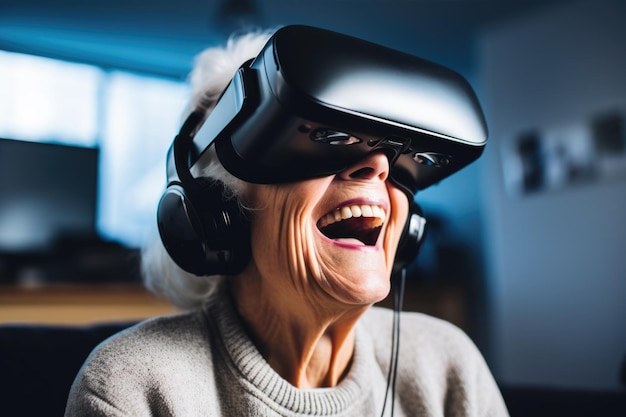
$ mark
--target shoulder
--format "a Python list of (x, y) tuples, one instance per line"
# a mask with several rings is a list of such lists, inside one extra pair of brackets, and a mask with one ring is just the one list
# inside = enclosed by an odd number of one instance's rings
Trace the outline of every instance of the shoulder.
[(196, 311), (166, 316), (161, 316), (143, 321), (112, 336), (97, 347), (93, 354), (105, 354), (114, 350), (117, 354), (137, 352), (139, 346), (144, 354), (152, 350), (161, 350), (169, 346), (188, 345), (200, 342), (207, 330), (206, 321), (201, 311)]
[(184, 393), (199, 398), (204, 392), (194, 396), (195, 390), (203, 388), (201, 372), (211, 372), (209, 332), (203, 313), (199, 311), (177, 315), (160, 317), (141, 322), (107, 339), (94, 349), (79, 372), (72, 387), (68, 401), (67, 415), (80, 415), (89, 414), (95, 410), (106, 411), (106, 415), (118, 415), (114, 409), (119, 411), (120, 415), (127, 415), (119, 410), (125, 410), (130, 415), (134, 414), (139, 415), (161, 401), (162, 394), (166, 392), (171, 396), (182, 395), (181, 387), (194, 392)]
[(207, 340), (208, 328), (202, 312), (198, 311), (168, 316), (158, 317), (141, 322), (122, 331), (105, 340), (93, 350), (80, 371), (77, 380), (97, 388), (98, 383), (112, 390), (117, 386), (121, 387), (125, 384), (133, 384), (134, 380), (139, 385), (152, 380), (156, 381), (162, 375), (194, 371), (200, 362), (205, 366), (209, 365), (206, 360), (209, 347)]
[[(400, 316), (400, 328), (398, 386), (401, 395), (415, 396), (417, 392), (432, 407), (446, 403), (446, 407), (455, 410), (464, 410), (468, 407), (476, 412), (469, 415), (498, 416), (506, 416), (507, 412), (498, 388), (481, 353), (469, 336), (460, 328), (446, 321), (420, 313), (404, 312)], [(392, 344), (393, 310), (373, 307), (362, 317), (364, 326), (375, 346), (379, 362), (387, 366)]]

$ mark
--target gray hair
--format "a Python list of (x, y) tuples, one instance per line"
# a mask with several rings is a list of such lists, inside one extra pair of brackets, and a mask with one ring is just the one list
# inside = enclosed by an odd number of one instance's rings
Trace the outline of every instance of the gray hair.
[[(230, 37), (224, 46), (207, 48), (196, 57), (189, 79), (191, 90), (191, 99), (185, 111), (185, 116), (195, 109), (211, 111), (220, 95), (241, 65), (259, 53), (274, 31), (254, 31)], [(213, 293), (217, 283), (224, 278), (219, 276), (200, 277), (186, 272), (176, 265), (163, 246), (155, 226), (152, 233), (142, 251), (141, 265), (144, 284), (151, 292), (167, 298), (173, 304), (182, 309), (191, 309), (199, 307)], [(212, 146), (208, 151), (211, 157), (208, 163), (193, 172), (194, 176), (199, 176), (213, 178), (223, 182), (228, 193), (227, 198), (240, 198), (244, 184), (225, 170), (219, 161)]]

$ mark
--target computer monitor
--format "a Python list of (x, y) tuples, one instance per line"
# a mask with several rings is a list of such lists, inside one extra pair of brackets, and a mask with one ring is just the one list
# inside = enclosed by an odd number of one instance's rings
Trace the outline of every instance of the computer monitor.
[(0, 253), (12, 255), (41, 253), (50, 250), (57, 240), (67, 237), (76, 238), (90, 238), (96, 235), (97, 180), (98, 172), (98, 149), (92, 148), (6, 139), (0, 139)]

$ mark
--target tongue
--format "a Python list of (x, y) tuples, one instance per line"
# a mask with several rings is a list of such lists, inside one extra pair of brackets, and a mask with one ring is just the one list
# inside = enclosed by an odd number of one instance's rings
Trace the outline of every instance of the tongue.
[(352, 244), (356, 245), (365, 246), (365, 243), (355, 238), (335, 238), (337, 239), (332, 239), (338, 242), (340, 242)]
[(374, 245), (377, 239), (380, 228), (375, 223), (380, 219), (363, 217), (352, 218), (335, 223), (332, 224), (320, 229), (326, 236), (337, 241), (353, 243), (364, 245)]

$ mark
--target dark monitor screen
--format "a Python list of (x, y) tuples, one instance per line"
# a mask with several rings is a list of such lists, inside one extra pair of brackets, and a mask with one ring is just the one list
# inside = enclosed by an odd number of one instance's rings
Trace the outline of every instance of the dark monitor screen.
[(18, 253), (44, 251), (50, 249), (56, 240), (68, 236), (75, 238), (95, 236), (96, 222), (98, 160), (98, 149), (92, 148), (31, 142), (6, 139), (0, 139), (0, 253)]

